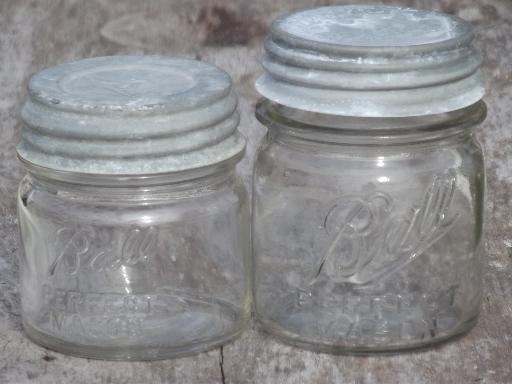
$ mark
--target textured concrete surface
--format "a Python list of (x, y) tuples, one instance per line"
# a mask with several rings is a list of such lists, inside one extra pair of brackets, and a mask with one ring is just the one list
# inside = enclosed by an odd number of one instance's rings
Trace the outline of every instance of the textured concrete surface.
[(478, 132), (486, 152), (488, 183), (487, 208), (485, 296), (480, 319), (476, 327), (464, 337), (431, 350), (388, 356), (353, 357), (311, 353), (279, 344), (254, 327), (233, 344), (195, 357), (148, 363), (119, 363), (72, 358), (38, 347), (24, 338), (20, 324), (16, 253), (18, 248), (15, 213), (15, 191), (22, 172), (15, 158), (14, 147), (20, 133), (19, 112), (29, 76), (42, 68), (72, 59), (119, 53), (149, 53), (176, 54), (202, 58), (225, 68), (235, 79), (242, 115), (241, 129), (249, 139), (248, 155), (239, 167), (247, 183), (255, 147), (264, 130), (252, 117), (254, 103), (258, 99), (252, 85), (258, 74), (262, 39), (272, 18), (287, 10), (324, 4), (329, 1), (284, 0), (240, 1), (218, 1), (34, 0), (1, 0), (0, 5), (0, 119), (0, 290), (0, 383), (319, 383), (512, 383), (512, 212), (509, 200), (512, 196), (512, 132), (509, 127), (512, 116), (512, 2), (496, 0), (461, 0), (397, 1), (393, 2), (417, 7), (441, 9), (458, 15), (474, 23), (477, 45), (485, 54), (484, 73), (487, 83), (488, 118)]

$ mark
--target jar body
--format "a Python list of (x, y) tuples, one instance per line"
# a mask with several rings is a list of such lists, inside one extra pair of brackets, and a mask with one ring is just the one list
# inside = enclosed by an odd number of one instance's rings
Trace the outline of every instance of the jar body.
[[(382, 120), (352, 121), (358, 128), (344, 129), (345, 120), (340, 117), (328, 118), (328, 126), (314, 126), (317, 116), (308, 112), (295, 111), (295, 118), (291, 109), (264, 101), (258, 106), (257, 117), (270, 129), (259, 153), (254, 176), (253, 229), (253, 249), (255, 268), (255, 300), (257, 317), (266, 330), (293, 344), (327, 352), (358, 352), (387, 351), (424, 346), (460, 333), (470, 328), (477, 318), (481, 296), (481, 273), (480, 260), (483, 214), (484, 173), (482, 151), (474, 138), (467, 118), (444, 117), (433, 126), (422, 124), (411, 129), (379, 129)], [(472, 120), (482, 121), (486, 107), (482, 104), (463, 114), (479, 115)]]
[(240, 332), (249, 314), (248, 264), (249, 224), (246, 192), (238, 178), (231, 174), (204, 181), (145, 187), (104, 188), (79, 186), (42, 179), (34, 175), (27, 175), (20, 185), (18, 201), (19, 220), (24, 251), (20, 264), (22, 312), (24, 327), (29, 337), (40, 344), (67, 353), (88, 357), (112, 359), (158, 359), (190, 354), (217, 346), (231, 339)]

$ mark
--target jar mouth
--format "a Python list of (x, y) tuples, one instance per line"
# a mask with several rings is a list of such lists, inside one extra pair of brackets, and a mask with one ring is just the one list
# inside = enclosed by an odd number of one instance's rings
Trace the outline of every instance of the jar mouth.
[(176, 184), (200, 179), (218, 174), (229, 173), (243, 157), (245, 153), (245, 148), (235, 155), (225, 160), (208, 166), (204, 166), (177, 171), (157, 173), (137, 174), (108, 174), (76, 172), (65, 170), (54, 169), (36, 164), (24, 158), (18, 153), (18, 158), (27, 172), (39, 178), (71, 184), (104, 187), (135, 187), (154, 186), (170, 184)]
[(478, 124), (485, 120), (487, 109), (485, 102), (481, 100), (467, 107), (452, 111), (438, 114), (402, 117), (367, 117), (335, 115), (301, 110), (279, 104), (265, 98), (261, 98), (256, 105), (256, 116), (259, 121), (266, 126), (316, 130), (339, 131), (346, 133), (352, 132), (361, 135), (371, 135), (385, 133), (401, 134), (399, 133), (444, 130), (456, 127), (470, 127)]

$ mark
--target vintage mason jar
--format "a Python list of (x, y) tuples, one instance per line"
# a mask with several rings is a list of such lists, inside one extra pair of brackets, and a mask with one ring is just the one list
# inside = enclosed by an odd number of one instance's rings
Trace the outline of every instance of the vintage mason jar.
[(482, 291), (480, 256), (482, 248), (483, 197), (485, 180), (482, 152), (473, 132), (486, 115), (479, 65), (481, 58), (471, 44), (471, 27), (461, 19), (436, 12), (377, 5), (373, 6), (334, 6), (301, 11), (276, 19), (265, 43), (264, 74), (257, 82), (257, 89), (264, 97), (257, 106), (256, 116), (269, 130), (261, 146), (254, 173), (253, 233), (256, 314), (264, 329), (289, 343), (318, 351), (359, 353), (397, 350), (426, 346), (465, 332), (476, 322)]
[(235, 174), (235, 166), (244, 153), (245, 141), (238, 132), (237, 100), (228, 75), (216, 67), (194, 60), (148, 56), (116, 56), (87, 59), (61, 65), (42, 71), (30, 80), (28, 99), (21, 112), (24, 124), (18, 155), (29, 174), (21, 182), (18, 199), (19, 224), (24, 251), (20, 256), (21, 299), (24, 330), (30, 339), (51, 349), (85, 357), (112, 359), (158, 359), (195, 353), (221, 345), (239, 334), (249, 314), (248, 256), (249, 248), (249, 222), (247, 196), (242, 183)]

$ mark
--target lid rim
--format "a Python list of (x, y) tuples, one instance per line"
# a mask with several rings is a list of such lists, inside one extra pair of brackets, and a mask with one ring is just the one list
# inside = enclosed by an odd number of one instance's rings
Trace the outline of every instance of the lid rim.
[[(237, 111), (238, 99), (232, 91), (226, 98), (216, 100), (214, 104), (208, 105), (196, 110), (187, 110), (170, 115), (148, 115), (140, 116), (136, 115), (126, 116), (112, 115), (108, 116), (96, 115), (88, 115), (81, 112), (68, 112), (64, 114), (52, 108), (29, 99), (25, 103), (21, 112), (22, 121), (32, 129), (39, 131), (43, 134), (54, 135), (60, 134), (67, 137), (74, 137), (86, 139), (94, 139), (103, 138), (107, 140), (136, 137), (153, 138), (161, 137), (204, 129), (230, 118)], [(181, 120), (187, 120), (182, 116), (196, 114), (196, 119), (188, 124), (177, 128), (175, 124)], [(87, 118), (86, 124), (76, 126), (66, 123), (68, 119), (74, 120), (76, 116)], [(108, 130), (108, 128), (117, 125), (120, 119), (124, 120), (123, 129), (118, 131)], [(139, 127), (141, 120), (147, 128), (141, 133)], [(37, 117), (44, 113), (48, 119), (43, 122)], [(211, 112), (209, 116), (202, 116), (206, 111)], [(172, 130), (167, 129), (172, 124)]]
[[(214, 167), (240, 155), (238, 162), (243, 156), (246, 150), (246, 139), (240, 132), (236, 131), (235, 134), (221, 141), (206, 149), (214, 148), (210, 152), (226, 144), (230, 152), (224, 149), (221, 156), (215, 161), (205, 161), (204, 159), (208, 154), (204, 155), (202, 159), (198, 159), (195, 163), (189, 162), (186, 167), (164, 168), (159, 166), (150, 161), (140, 162), (143, 158), (148, 159), (148, 156), (134, 158), (127, 164), (132, 166), (125, 166), (124, 169), (129, 169), (129, 171), (118, 171), (119, 165), (115, 159), (105, 159), (95, 160), (79, 158), (64, 158), (68, 163), (79, 162), (83, 166), (79, 168), (67, 165), (58, 164), (60, 156), (51, 156), (49, 161), (42, 162), (37, 160), (37, 156), (30, 156), (30, 143), (26, 142), (21, 142), (16, 148), (17, 156), (23, 164), (29, 163), (37, 167), (57, 172), (63, 172), (75, 175), (79, 177), (80, 175), (112, 177), (130, 177), (149, 176), (178, 173), (182, 173), (199, 169)], [(101, 168), (92, 163), (103, 164), (102, 168), (107, 170), (104, 172), (91, 172), (86, 170), (93, 168)], [(156, 162), (166, 161), (168, 156), (160, 156), (156, 157)], [(177, 154), (174, 161), (179, 161), (183, 159), (183, 155)], [(195, 152), (202, 152), (200, 149)]]
[[(473, 76), (480, 68), (480, 61), (475, 62), (464, 71), (449, 73), (441, 73), (436, 80), (434, 71), (430, 74), (428, 69), (421, 68), (416, 70), (397, 72), (369, 72), (333, 71), (328, 71), (321, 69), (307, 69), (309, 68), (287, 65), (281, 65), (280, 61), (266, 60), (263, 58), (262, 65), (268, 75), (277, 80), (297, 85), (301, 85), (313, 88), (331, 90), (358, 90), (369, 91), (400, 90), (426, 88), (432, 86), (448, 84)], [(390, 78), (397, 77), (403, 76), (402, 84), (396, 85), (389, 82)], [(386, 82), (378, 83), (375, 79), (373, 84), (367, 80), (385, 76)], [(303, 74), (316, 75), (314, 82)], [(343, 80), (343, 76), (353, 76), (353, 81), (347, 78)], [(416, 76), (423, 69), (422, 77)], [(360, 79), (361, 76), (367, 76), (367, 79)], [(302, 74), (294, 72), (302, 72)], [(412, 82), (416, 79), (416, 83)]]
[(294, 35), (280, 28), (279, 25), (286, 19), (292, 16), (310, 11), (323, 9), (342, 8), (355, 7), (351, 5), (339, 5), (307, 8), (297, 11), (293, 11), (277, 18), (271, 25), (269, 35), (272, 36), (282, 37), (284, 41), (291, 40), (300, 47), (303, 43), (305, 49), (313, 45), (321, 48), (325, 48), (326, 53), (332, 50), (332, 53), (340, 52), (343, 53), (376, 53), (380, 52), (390, 54), (400, 53), (400, 51), (410, 51), (412, 47), (418, 48), (418, 52), (435, 50), (441, 48), (445, 49), (470, 43), (475, 36), (470, 23), (456, 16), (437, 11), (378, 4), (379, 5), (358, 5), (357, 8), (376, 7), (384, 9), (392, 9), (404, 11), (420, 11), (427, 12), (431, 14), (451, 19), (464, 28), (464, 33), (452, 38), (432, 43), (428, 43), (413, 45), (377, 46), (352, 45), (331, 43), (308, 39)]
[[(442, 86), (426, 87), (422, 89), (401, 89), (370, 91), (349, 91), (326, 89), (316, 89), (269, 79), (270, 75), (266, 73), (256, 80), (255, 86), (258, 92), (264, 97), (279, 104), (304, 111), (342, 116), (365, 117), (405, 117), (422, 116), (448, 112), (466, 107), (473, 104), (482, 99), (484, 92), (484, 87), (473, 87), (472, 83), (479, 83), (480, 74), (478, 70), (471, 77), (455, 83), (448, 83), (449, 87)], [(434, 96), (436, 87), (445, 91), (445, 97), (440, 104)], [(464, 95), (460, 97), (459, 87), (465, 87), (469, 90)], [(364, 98), (357, 94), (363, 93), (374, 97)], [(418, 91), (419, 96), (411, 95), (411, 91)], [(434, 88), (434, 93), (430, 88)]]
[[(451, 50), (443, 51), (443, 61), (430, 62), (420, 61), (423, 55), (411, 54), (401, 56), (397, 55), (393, 55), (394, 62), (387, 56), (356, 55), (352, 56), (344, 55), (335, 56), (302, 48), (296, 49), (279, 40), (268, 36), (264, 42), (264, 55), (285, 63), (290, 63), (298, 67), (311, 68), (335, 71), (340, 68), (352, 72), (380, 72), (403, 71), (404, 68), (411, 69), (419, 69), (436, 67), (469, 58), (476, 58), (481, 65), (482, 59), (480, 53), (471, 45), (459, 47)], [(428, 59), (432, 55), (424, 55)], [(369, 64), (364, 63), (369, 60), (371, 60)], [(450, 55), (454, 57), (449, 59)]]

